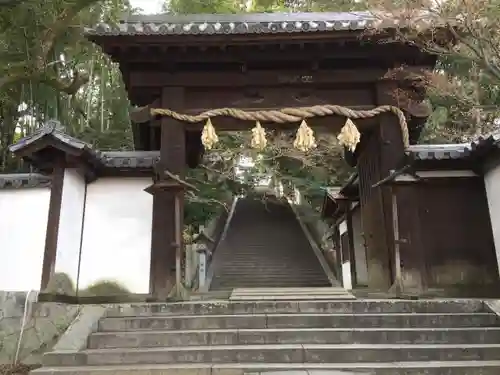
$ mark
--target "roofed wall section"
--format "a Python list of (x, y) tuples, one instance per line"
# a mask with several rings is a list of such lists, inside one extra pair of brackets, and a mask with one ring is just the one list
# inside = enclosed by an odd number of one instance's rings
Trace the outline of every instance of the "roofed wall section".
[(0, 188), (11, 188), (37, 186), (41, 184), (50, 184), (50, 176), (55, 166), (62, 163), (66, 168), (78, 168), (89, 182), (101, 176), (152, 176), (154, 164), (159, 161), (159, 151), (101, 151), (93, 148), (91, 144), (70, 136), (63, 131), (61, 125), (58, 121), (50, 120), (34, 133), (23, 138), (8, 148), (16, 156), (23, 159), (42, 174), (26, 174), (0, 175)]

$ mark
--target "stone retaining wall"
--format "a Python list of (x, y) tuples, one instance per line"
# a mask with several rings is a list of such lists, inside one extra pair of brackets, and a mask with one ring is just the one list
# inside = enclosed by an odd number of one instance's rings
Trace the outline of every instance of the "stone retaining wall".
[[(0, 364), (13, 363), (19, 342), (25, 307), (27, 305), (27, 311), (19, 353), (19, 361), (26, 363), (40, 363), (41, 354), (54, 345), (58, 338), (67, 328), (74, 319), (79, 311), (79, 306), (51, 303), (37, 303), (37, 292), (6, 292), (0, 291)], [(25, 302), (29, 298), (28, 303)]]

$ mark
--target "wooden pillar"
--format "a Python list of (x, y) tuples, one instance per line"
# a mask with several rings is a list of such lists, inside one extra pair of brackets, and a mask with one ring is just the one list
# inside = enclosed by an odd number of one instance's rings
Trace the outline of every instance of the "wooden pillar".
[[(404, 156), (405, 151), (401, 128), (397, 118), (393, 113), (388, 113), (380, 116), (378, 131), (380, 146), (380, 174), (382, 178), (387, 176), (394, 170), (398, 168), (400, 163)], [(387, 184), (380, 187), (382, 195), (382, 211), (383, 217), (379, 218), (384, 222), (384, 228), (385, 242), (387, 245), (384, 253), (379, 254), (379, 258), (384, 265), (385, 279), (390, 286), (395, 282), (396, 270), (400, 265), (396, 266), (396, 251), (393, 214), (393, 198), (391, 188)], [(382, 81), (377, 84), (376, 93), (377, 105), (391, 105), (399, 107), (398, 98), (398, 82), (392, 81)]]
[[(365, 133), (359, 146), (360, 150), (357, 164), (360, 181), (360, 198), (363, 226), (363, 231), (365, 235), (368, 267), (368, 288), (379, 290), (389, 290), (394, 280), (394, 241), (392, 215), (392, 200), (390, 188), (383, 186), (374, 187), (379, 181), (388, 176), (391, 170), (396, 168), (404, 155), (404, 147), (401, 130), (397, 117), (392, 112), (377, 116), (378, 123), (376, 127)], [(397, 81), (379, 81), (374, 89), (376, 106), (387, 105), (398, 106), (397, 99)]]
[(401, 295), (403, 291), (403, 285), (401, 267), (401, 261), (400, 244), (401, 238), (400, 236), (398, 210), (399, 212), (397, 196), (393, 188), (391, 192), (392, 208), (392, 217), (393, 225), (392, 229), (394, 240), (394, 281), (393, 288), (397, 296)]
[[(425, 290), (427, 272), (425, 258), (425, 249), (422, 238), (420, 217), (419, 212), (419, 184), (400, 184), (396, 182), (392, 184), (391, 188), (393, 195), (393, 210), (397, 217), (397, 222), (393, 216), (394, 226), (394, 232), (396, 251), (399, 246), (401, 287), (405, 293), (418, 294)], [(396, 252), (395, 260), (397, 263), (397, 254)]]
[(351, 281), (353, 289), (357, 286), (358, 282), (357, 278), (356, 259), (355, 249), (354, 236), (353, 220), (352, 209), (352, 202), (348, 201), (348, 209), (346, 213), (347, 225), (349, 240), (349, 253), (351, 272)]
[[(176, 231), (176, 227), (182, 232), (184, 211), (183, 207), (184, 199), (184, 194), (175, 188), (168, 190), (158, 190), (154, 191), (151, 259), (150, 280), (150, 293), (156, 298), (165, 299), (175, 283), (175, 267), (176, 241), (180, 235)], [(158, 170), (168, 170), (182, 178), (184, 174), (186, 156), (185, 147), (185, 132), (183, 123), (164, 116), (161, 120), (161, 135), (160, 166)], [(177, 110), (182, 110), (184, 97), (184, 90), (180, 87), (167, 87), (162, 90), (161, 101), (161, 107)], [(180, 207), (176, 211), (176, 195), (178, 195), (178, 203)], [(164, 174), (160, 174), (160, 179), (167, 179)], [(176, 216), (178, 221), (176, 226)]]
[(348, 229), (347, 217), (345, 217), (339, 228), (340, 234), (340, 247), (341, 251), (340, 254), (341, 256), (340, 261), (341, 265), (342, 285), (346, 290), (352, 290), (353, 286), (352, 282), (351, 249), (350, 251), (351, 246)]
[(60, 217), (62, 198), (62, 194), (64, 179), (64, 165), (62, 159), (55, 162), (52, 175), (48, 217), (47, 224), (45, 245), (42, 269), (41, 286), (41, 292), (48, 286), (50, 280), (54, 273), (56, 259)]

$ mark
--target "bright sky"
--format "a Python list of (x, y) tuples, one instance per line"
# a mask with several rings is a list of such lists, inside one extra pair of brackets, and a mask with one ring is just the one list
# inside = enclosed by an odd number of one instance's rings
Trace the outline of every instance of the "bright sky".
[(162, 5), (164, 2), (164, 0), (130, 0), (131, 5), (134, 7), (143, 9), (143, 13), (148, 14), (157, 13), (161, 13), (162, 11)]

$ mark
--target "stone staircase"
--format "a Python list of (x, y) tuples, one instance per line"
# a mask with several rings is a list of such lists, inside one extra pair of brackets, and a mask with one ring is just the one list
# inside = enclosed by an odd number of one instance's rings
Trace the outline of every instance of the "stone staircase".
[(238, 300), (243, 301), (262, 301), (269, 300), (274, 301), (283, 300), (287, 301), (300, 300), (330, 300), (355, 299), (354, 295), (341, 287), (324, 287), (322, 288), (246, 288), (248, 289), (238, 288), (232, 290), (229, 296), (230, 300), (234, 301)]
[(332, 285), (313, 250), (302, 228), (290, 206), (287, 202), (272, 198), (265, 201), (249, 198), (242, 198), (237, 201), (234, 213), (230, 221), (226, 234), (221, 240), (214, 254), (212, 276), (210, 290), (223, 290), (237, 288), (272, 287), (323, 287)]
[(480, 301), (436, 301), (343, 300), (339, 301), (223, 301), (138, 305), (119, 305), (109, 308), (106, 314), (99, 322), (97, 331), (90, 335), (86, 349), (75, 352), (65, 351), (46, 353), (43, 368), (33, 371), (33, 375), (109, 375), (113, 374), (156, 375), (238, 375), (293, 370), (305, 375), (343, 374), (386, 375), (495, 375), (500, 374), (500, 320)]

